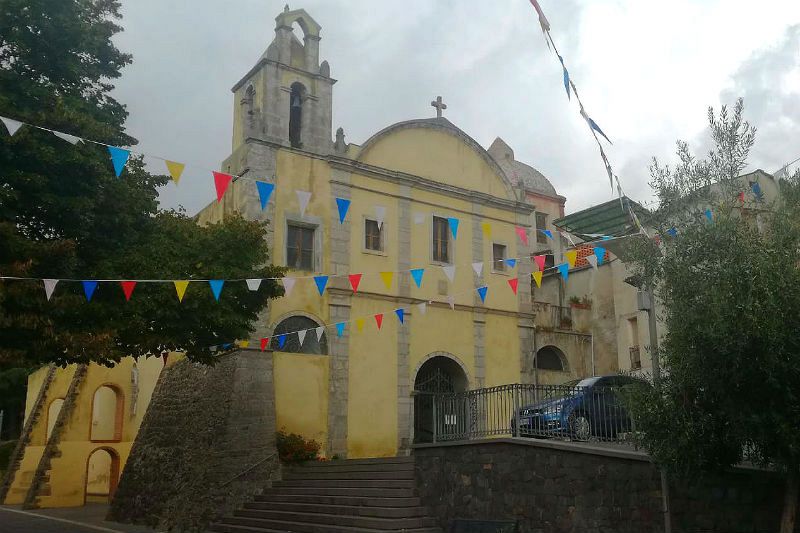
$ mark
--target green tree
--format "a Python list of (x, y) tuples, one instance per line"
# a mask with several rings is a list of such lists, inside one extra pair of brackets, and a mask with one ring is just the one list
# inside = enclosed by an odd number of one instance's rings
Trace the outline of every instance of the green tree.
[[(0, 127), (0, 271), (3, 275), (63, 279), (237, 279), (275, 277), (281, 270), (268, 265), (264, 225), (233, 217), (220, 224), (201, 227), (181, 212), (158, 210), (157, 191), (169, 178), (148, 173), (140, 159), (131, 158), (119, 179), (114, 174), (106, 148), (92, 143), (70, 144), (46, 132), (23, 126), (12, 138)], [(209, 346), (248, 336), (259, 310), (282, 291), (274, 281), (264, 281), (258, 291), (248, 291), (243, 281), (227, 283), (217, 304), (206, 283), (191, 283), (183, 303), (179, 303), (172, 284), (139, 284), (127, 303), (118, 284), (101, 283), (92, 301), (87, 303), (79, 281), (62, 281), (48, 303), (41, 282), (7, 281), (0, 283), (0, 366), (34, 366), (41, 363), (97, 362), (109, 365), (125, 356), (157, 355), (166, 350), (183, 350), (195, 361), (212, 362)], [(110, 40), (118, 32), (119, 6), (116, 0), (0, 0), (0, 115), (118, 146), (133, 146), (137, 141), (125, 133), (126, 108), (110, 96), (111, 82), (132, 57), (119, 51)]]
[[(742, 119), (743, 105), (740, 99), (731, 113), (723, 106), (718, 116), (709, 109), (709, 127), (715, 148), (705, 159), (694, 158), (685, 143), (678, 142), (678, 164), (673, 168), (654, 162), (651, 168), (653, 186), (660, 204), (651, 221), (663, 237), (661, 246), (644, 240), (631, 252), (639, 275), (654, 284), (666, 331), (660, 341), (659, 355), (664, 370), (659, 387), (643, 394), (636, 414), (644, 445), (661, 466), (682, 477), (690, 477), (748, 461), (780, 469), (786, 474), (787, 486), (781, 532), (793, 533), (800, 467), (800, 302), (800, 173), (780, 183), (781, 193), (776, 201), (754, 201), (748, 182), (739, 178), (746, 164), (748, 153), (755, 139), (755, 129)], [(746, 192), (749, 201), (743, 206), (739, 200), (739, 193)], [(677, 236), (668, 237), (670, 228), (677, 228)], [(712, 221), (706, 217), (706, 208), (711, 209)]]

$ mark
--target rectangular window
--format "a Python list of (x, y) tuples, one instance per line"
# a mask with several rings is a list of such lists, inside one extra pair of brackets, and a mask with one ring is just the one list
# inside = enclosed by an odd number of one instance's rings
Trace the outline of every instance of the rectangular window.
[(506, 265), (505, 261), (506, 257), (506, 246), (501, 244), (493, 243), (493, 257), (492, 270), (499, 272), (504, 272), (506, 269)]
[(287, 237), (286, 250), (287, 266), (294, 269), (299, 270), (313, 271), (314, 243), (314, 228), (289, 224), (287, 227)]
[(448, 263), (450, 262), (450, 238), (449, 221), (445, 218), (433, 216), (433, 248), (432, 252), (433, 261)]
[(547, 236), (541, 232), (547, 228), (547, 216), (545, 213), (541, 213), (537, 212), (535, 215), (536, 225), (537, 243), (547, 243)]
[(365, 249), (375, 251), (383, 251), (384, 247), (383, 238), (383, 225), (379, 226), (377, 220), (365, 219)]

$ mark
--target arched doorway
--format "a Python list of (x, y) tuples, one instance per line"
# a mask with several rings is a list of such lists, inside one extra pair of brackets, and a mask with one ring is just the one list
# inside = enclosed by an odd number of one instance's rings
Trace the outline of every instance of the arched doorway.
[(468, 379), (464, 370), (458, 362), (452, 358), (444, 355), (436, 355), (431, 357), (420, 366), (417, 372), (414, 383), (414, 443), (434, 442), (434, 424), (437, 424), (436, 436), (446, 434), (466, 422), (466, 413), (462, 406), (454, 402), (434, 401), (438, 394), (456, 393), (466, 391), (468, 387)]
[(87, 460), (86, 476), (85, 481), (85, 503), (109, 503), (117, 487), (119, 475), (119, 457), (114, 449), (108, 448), (98, 448), (91, 453)]
[(52, 433), (59, 414), (64, 402), (64, 398), (55, 398), (50, 404), (48, 409), (47, 420), (47, 424), (46, 439), (49, 439)]

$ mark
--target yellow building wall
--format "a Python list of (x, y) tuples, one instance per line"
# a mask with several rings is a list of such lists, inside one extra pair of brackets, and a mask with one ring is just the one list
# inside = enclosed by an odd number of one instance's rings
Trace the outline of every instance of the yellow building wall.
[(494, 386), (520, 382), (520, 363), (519, 335), (516, 317), (490, 315), (486, 316), (485, 333), (485, 386), (489, 387)]
[(305, 438), (316, 440), (321, 446), (321, 455), (326, 455), (328, 416), (328, 398), (329, 358), (325, 356), (277, 352), (273, 352), (273, 373), (276, 415), (276, 427), (280, 430), (301, 435)]

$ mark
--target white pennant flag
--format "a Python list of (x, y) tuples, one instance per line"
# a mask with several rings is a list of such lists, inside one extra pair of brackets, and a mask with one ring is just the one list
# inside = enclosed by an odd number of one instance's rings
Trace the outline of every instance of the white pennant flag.
[(597, 257), (594, 255), (589, 255), (584, 259), (596, 270), (598, 269), (597, 262)]
[(474, 270), (476, 275), (479, 277), (482, 275), (483, 267), (484, 263), (482, 262), (475, 262), (477, 263), (472, 263), (473, 270)]
[(297, 334), (300, 346), (302, 347), (305, 338), (307, 333), (307, 330), (302, 330), (297, 332)]
[(295, 190), (298, 200), (300, 208), (301, 216), (304, 216), (307, 207), (312, 193), (307, 191)]
[(564, 231), (560, 231), (561, 234), (573, 247), (576, 246), (576, 245), (572, 238), (568, 233)]
[(246, 283), (249, 290), (252, 291), (257, 291), (259, 288), (262, 281), (262, 279), (258, 278), (253, 278), (249, 279), (246, 279)]
[(452, 296), (448, 296), (447, 299), (447, 301), (451, 308), (451, 310), (454, 310), (455, 300), (456, 299)]
[(421, 315), (425, 315), (426, 313), (427, 308), (427, 304), (428, 303), (424, 302), (416, 305)]
[(442, 269), (448, 278), (451, 283), (453, 282), (455, 273), (455, 265), (452, 265), (448, 266), (443, 266)]
[(24, 123), (8, 118), (4, 117), (0, 117), (0, 119), (3, 123), (11, 136), (13, 136), (17, 131)]
[(53, 131), (52, 133), (59, 138), (68, 142), (74, 145), (82, 141), (82, 139), (73, 135), (61, 132)]
[(375, 211), (376, 221), (378, 225), (379, 229), (381, 228), (385, 218), (386, 208), (382, 206), (375, 206)]
[(59, 281), (58, 279), (44, 279), (43, 281), (47, 299), (49, 302), (56, 286)]
[(414, 215), (414, 223), (417, 224), (421, 224), (425, 222), (426, 215), (423, 213), (419, 212), (415, 212)]
[(296, 282), (296, 278), (283, 277), (281, 280), (284, 286), (285, 290), (285, 296), (289, 296), (291, 293), (294, 286)]
[(320, 342), (325, 329), (323, 326), (322, 326), (315, 328), (316, 335), (317, 337), (317, 341)]

